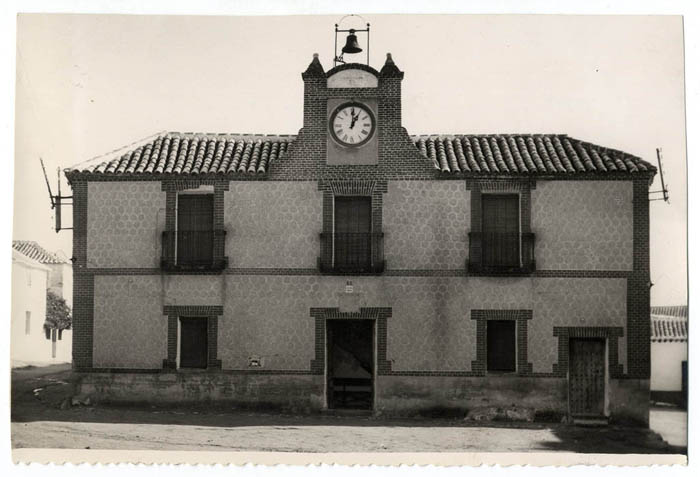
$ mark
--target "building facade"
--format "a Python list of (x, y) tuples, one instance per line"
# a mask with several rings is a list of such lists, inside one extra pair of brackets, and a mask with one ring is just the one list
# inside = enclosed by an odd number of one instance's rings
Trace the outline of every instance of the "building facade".
[(81, 374), (82, 391), (103, 400), (218, 401), (237, 407), (276, 406), (302, 410), (351, 407), (372, 409), (375, 413), (464, 412), (485, 407), (525, 406), (544, 416), (593, 416), (647, 424), (649, 393), (649, 219), (647, 191), (656, 169), (639, 158), (562, 135), (492, 135), (410, 136), (401, 123), (401, 72), (388, 54), (381, 72), (362, 64), (345, 64), (325, 72), (316, 55), (302, 76), (304, 87), (303, 127), (296, 136), (170, 133), (150, 139), (104, 162), (66, 171), (74, 196), (74, 369)]
[(47, 335), (44, 325), (46, 319), (47, 291), (51, 291), (60, 297), (64, 298), (69, 306), (72, 302), (72, 272), (70, 263), (62, 257), (46, 250), (33, 241), (13, 241), (12, 262), (11, 360), (14, 366), (71, 362), (72, 348), (71, 330), (62, 330), (60, 334), (51, 332)]
[(687, 406), (688, 360), (688, 311), (687, 306), (656, 306), (651, 308), (651, 382), (650, 387), (652, 400), (661, 402), (672, 403), (682, 406)]

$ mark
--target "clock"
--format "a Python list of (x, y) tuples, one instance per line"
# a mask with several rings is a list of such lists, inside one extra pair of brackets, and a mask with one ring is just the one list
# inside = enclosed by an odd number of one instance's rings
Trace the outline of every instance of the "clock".
[(367, 143), (373, 136), (375, 131), (376, 125), (375, 117), (369, 107), (357, 102), (348, 102), (340, 105), (331, 113), (329, 120), (329, 127), (330, 133), (334, 140), (342, 146), (351, 147), (358, 147)]

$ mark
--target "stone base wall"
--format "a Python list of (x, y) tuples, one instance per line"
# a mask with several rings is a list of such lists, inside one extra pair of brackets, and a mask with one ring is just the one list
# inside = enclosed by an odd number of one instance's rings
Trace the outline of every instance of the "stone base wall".
[[(284, 409), (299, 412), (317, 412), (326, 409), (324, 375), (277, 375), (216, 372), (181, 372), (177, 373), (83, 373), (78, 375), (78, 392), (102, 403), (130, 403), (214, 405), (231, 409)], [(375, 381), (375, 415), (434, 415), (465, 416), (469, 411), (487, 408), (525, 408), (533, 410), (536, 420), (557, 421), (568, 415), (568, 391), (566, 378), (540, 378), (505, 376), (469, 377), (399, 376), (379, 376)], [(613, 423), (648, 426), (649, 380), (611, 379), (608, 385), (609, 419)]]
[(535, 409), (542, 412), (553, 412), (565, 416), (567, 412), (567, 379), (549, 378), (523, 378), (512, 376), (488, 376), (483, 378), (445, 377), (385, 376), (380, 379), (377, 386), (377, 410), (388, 414), (421, 413), (444, 410), (451, 414), (456, 414), (460, 411), (465, 414), (470, 410), (491, 407), (511, 407), (515, 406)]
[(187, 373), (82, 373), (77, 376), (78, 394), (89, 396), (94, 401), (100, 403), (143, 403), (177, 405), (191, 404), (195, 405), (208, 404), (237, 408), (272, 409), (287, 409), (301, 412), (320, 409), (324, 406), (323, 389), (324, 376), (312, 375), (258, 375), (202, 372), (191, 372)]

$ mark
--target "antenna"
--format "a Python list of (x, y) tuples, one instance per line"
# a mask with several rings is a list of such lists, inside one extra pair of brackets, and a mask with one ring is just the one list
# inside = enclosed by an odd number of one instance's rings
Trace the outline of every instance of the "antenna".
[(53, 209), (55, 208), (54, 197), (51, 190), (50, 184), (48, 178), (43, 161), (43, 160), (40, 156), (40, 161), (43, 172), (48, 190), (51, 203), (51, 208)]
[(52, 192), (49, 181), (42, 158), (40, 157), (40, 161), (49, 194), (51, 205), (51, 209), (56, 211), (55, 214), (55, 226), (56, 234), (62, 230), (72, 230), (72, 228), (61, 228), (61, 205), (68, 205), (73, 206), (72, 202), (66, 203), (63, 200), (72, 200), (73, 196), (61, 196), (61, 187), (60, 168), (57, 168), (58, 194), (55, 196)]
[(670, 198), (669, 191), (665, 183), (664, 178), (664, 173), (662, 165), (662, 153), (661, 148), (656, 148), (658, 167), (661, 184), (661, 190), (654, 191), (650, 191), (649, 194), (662, 194), (662, 196), (650, 199), (648, 200), (651, 201), (662, 200), (668, 203)]

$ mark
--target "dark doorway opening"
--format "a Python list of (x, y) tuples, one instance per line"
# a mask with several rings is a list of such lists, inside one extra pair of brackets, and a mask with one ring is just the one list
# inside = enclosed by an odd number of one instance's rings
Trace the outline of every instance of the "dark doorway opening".
[(571, 416), (588, 417), (603, 417), (605, 410), (605, 390), (606, 384), (605, 361), (605, 339), (571, 338), (569, 344), (569, 407)]
[(192, 318), (180, 317), (180, 368), (207, 368), (208, 348), (207, 325), (208, 319), (202, 317)]
[(487, 323), (487, 370), (490, 372), (516, 372), (516, 349), (515, 320), (489, 320)]
[(372, 409), (374, 384), (374, 320), (326, 320), (327, 336), (327, 383), (328, 405), (329, 409)]

